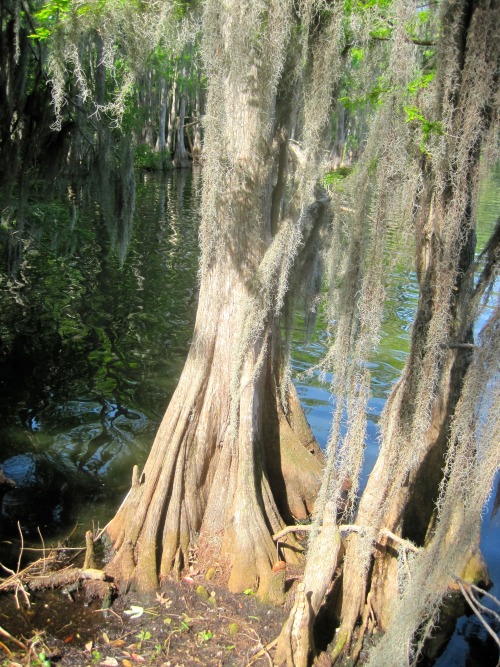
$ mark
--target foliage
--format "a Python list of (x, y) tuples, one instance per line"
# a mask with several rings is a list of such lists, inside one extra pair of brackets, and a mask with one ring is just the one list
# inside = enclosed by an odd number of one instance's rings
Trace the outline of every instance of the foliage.
[(139, 168), (151, 171), (161, 171), (171, 169), (173, 168), (172, 161), (169, 155), (165, 152), (162, 153), (154, 151), (151, 147), (146, 144), (141, 144), (136, 147), (134, 154), (134, 163), (137, 168)]
[(323, 178), (323, 185), (327, 188), (339, 186), (339, 185), (352, 171), (352, 167), (340, 167), (336, 169), (329, 171)]
[(405, 105), (404, 110), (407, 118), (406, 123), (415, 123), (420, 126), (422, 137), (419, 148), (422, 153), (426, 153), (430, 136), (433, 135), (439, 136), (443, 134), (443, 129), (442, 122), (437, 120), (431, 121), (425, 118), (421, 109), (415, 106), (409, 106)]
[[(46, 41), (50, 36), (54, 28), (58, 23), (62, 15), (70, 11), (71, 7), (71, 0), (48, 0), (43, 7), (32, 16), (38, 24), (34, 32), (28, 36), (35, 40)], [(78, 8), (77, 12), (82, 13), (85, 11), (85, 4), (83, 8)]]

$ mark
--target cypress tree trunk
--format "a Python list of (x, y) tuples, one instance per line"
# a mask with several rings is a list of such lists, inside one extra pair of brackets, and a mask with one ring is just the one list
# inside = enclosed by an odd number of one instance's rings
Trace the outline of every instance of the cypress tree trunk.
[(202, 93), (201, 88), (201, 74), (198, 70), (198, 84), (195, 91), (194, 120), (197, 121), (194, 127), (193, 134), (194, 134), (192, 155), (194, 162), (199, 162), (201, 158), (202, 152), (201, 123), (201, 117), (202, 113), (201, 108), (201, 97)]
[(162, 77), (160, 86), (160, 101), (159, 124), (159, 128), (156, 146), (156, 152), (162, 152), (166, 150), (166, 126), (167, 116), (168, 92), (166, 79)]
[[(108, 572), (145, 589), (155, 588), (160, 577), (180, 573), (194, 552), (200, 569), (219, 565), (232, 592), (253, 588), (263, 597), (282, 602), (284, 577), (272, 574), (277, 555), (272, 535), (284, 526), (284, 520), (305, 519), (311, 512), (320, 481), (322, 455), (308, 426), (293, 386), (282, 392), (282, 359), (279, 318), (275, 309), (269, 310), (262, 295), (268, 287), (263, 277), (275, 239), (271, 225), (272, 196), (276, 181), (272, 118), (276, 109), (276, 91), (265, 69), (273, 60), (262, 57), (255, 45), (257, 30), (251, 24), (246, 39), (240, 42), (249, 51), (243, 55), (249, 77), (238, 68), (210, 79), (206, 142), (208, 156), (205, 171), (200, 295), (193, 342), (178, 386), (161, 425), (142, 475), (135, 474), (129, 495), (107, 530), (116, 551)], [(206, 37), (213, 58), (233, 58), (235, 34), (228, 31), (232, 21), (241, 20), (249, 10), (239, 3), (228, 3), (224, 13), (209, 2), (206, 11), (222, 38), (218, 41)], [(297, 560), (296, 549), (283, 547), (280, 558), (293, 562)], [(314, 207), (314, 215), (325, 217), (325, 204)], [(255, 82), (263, 85), (261, 90), (254, 89)]]
[[(170, 105), (169, 109), (168, 120), (168, 129), (166, 143), (166, 149), (168, 153), (172, 153), (175, 147), (175, 136), (177, 113), (177, 85), (173, 84), (171, 92), (169, 98)], [(175, 75), (174, 80), (175, 82)]]
[[(366, 539), (354, 534), (349, 538), (343, 584), (349, 595), (345, 596), (342, 610), (343, 628), (353, 628), (368, 601), (381, 629), (386, 629), (389, 617), (390, 604), (397, 594), (398, 543), (386, 536), (380, 537), (378, 532), (384, 528), (423, 547), (432, 529), (432, 521), (442, 475), (450, 424), (469, 362), (471, 350), (467, 347), (473, 340), (467, 317), (472, 295), (472, 281), (467, 269), (471, 266), (476, 235), (470, 229), (469, 220), (464, 218), (463, 229), (469, 235), (459, 264), (465, 278), (456, 282), (451, 307), (452, 316), (449, 337), (452, 347), (444, 348), (439, 361), (439, 376), (432, 403), (431, 414), (410, 471), (400, 461), (401, 443), (403, 436), (415, 430), (415, 419), (422, 387), (421, 378), (426, 366), (434, 362), (427, 351), (435, 346), (430, 328), (431, 321), (436, 314), (436, 286), (440, 277), (440, 221), (434, 212), (423, 225), (424, 232), (418, 244), (417, 254), (421, 265), (425, 255), (425, 270), (419, 273), (421, 295), (412, 337), (412, 348), (402, 377), (393, 390), (385, 410), (382, 446), (374, 468), (361, 499), (356, 521), (359, 526), (369, 526), (373, 531)], [(360, 553), (366, 546), (363, 540), (375, 538), (372, 567), (366, 575), (360, 574)], [(456, 342), (464, 347), (453, 347)]]
[[(107, 530), (117, 552), (109, 570), (124, 580), (135, 579), (141, 588), (155, 588), (159, 577), (178, 572), (188, 564), (190, 550), (199, 548), (198, 562), (206, 568), (219, 563), (225, 566), (224, 574), (232, 590), (239, 591), (258, 586), (261, 593), (267, 593), (276, 551), (270, 535), (283, 527), (281, 516), (304, 518), (311, 512), (321, 468), (314, 440), (300, 412), (298, 400), (292, 394), (287, 418), (278, 401), (276, 388), (279, 372), (279, 349), (278, 328), (270, 324), (246, 356), (238, 397), (240, 427), (235, 441), (230, 432), (231, 386), (231, 363), (237, 353), (238, 333), (230, 324), (238, 319), (247, 289), (237, 269), (229, 259), (226, 265), (216, 267), (202, 282), (194, 342), (177, 389), (171, 401), (142, 475), (134, 482), (127, 501)], [(257, 363), (265, 345), (269, 350), (262, 364)]]
[(176, 168), (187, 168), (190, 164), (189, 158), (185, 146), (185, 138), (184, 127), (186, 108), (186, 95), (181, 93), (177, 132), (177, 137), (173, 163)]

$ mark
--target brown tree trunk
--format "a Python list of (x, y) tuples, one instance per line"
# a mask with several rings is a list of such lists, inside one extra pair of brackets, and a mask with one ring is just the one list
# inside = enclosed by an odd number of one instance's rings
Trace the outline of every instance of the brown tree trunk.
[[(342, 541), (336, 521), (335, 507), (328, 503), (325, 509), (321, 531), (314, 540), (309, 551), (303, 580), (297, 589), (293, 607), (289, 616), (280, 634), (274, 661), (276, 665), (281, 665), (286, 662), (287, 667), (307, 667), (310, 656), (315, 654), (313, 631), (314, 621), (330, 585), (342, 553)], [(323, 566), (318, 568), (318, 562)]]
[(189, 158), (185, 146), (185, 138), (184, 125), (186, 109), (186, 95), (181, 93), (177, 132), (177, 137), (173, 163), (176, 168), (186, 168), (190, 166)]
[(155, 147), (154, 125), (152, 115), (153, 107), (156, 106), (153, 102), (152, 87), (152, 71), (148, 71), (142, 79), (139, 95), (140, 106), (145, 110), (145, 119), (141, 134), (141, 143), (147, 144), (153, 151)]
[[(293, 386), (281, 392), (281, 348), (279, 316), (262, 274), (274, 256), (276, 235), (271, 230), (272, 191), (275, 180), (271, 116), (277, 99), (271, 78), (260, 70), (275, 63), (255, 52), (252, 38), (242, 43), (250, 50), (247, 60), (252, 80), (261, 82), (262, 90), (249, 89), (247, 76), (238, 67), (211, 82), (207, 115), (211, 120), (206, 129), (207, 166), (205, 172), (200, 295), (193, 342), (179, 384), (171, 400), (142, 474), (136, 474), (128, 497), (107, 529), (116, 553), (107, 570), (125, 582), (132, 582), (144, 589), (154, 588), (163, 576), (178, 575), (194, 557), (201, 569), (220, 568), (221, 580), (226, 581), (232, 591), (256, 590), (260, 596), (282, 602), (284, 579), (273, 575), (273, 566), (278, 557), (272, 534), (279, 531), (287, 520), (305, 519), (312, 511), (322, 469), (322, 455), (307, 424)], [(214, 57), (230, 63), (238, 35), (228, 32), (224, 12), (237, 22), (246, 10), (240, 3), (230, 2), (223, 13), (214, 12), (223, 46), (210, 42)], [(279, 559), (294, 562), (298, 559), (292, 538), (282, 547)], [(222, 116), (227, 124), (213, 121)]]
[(160, 101), (159, 124), (159, 128), (156, 146), (156, 152), (164, 152), (166, 149), (166, 125), (167, 115), (168, 95), (168, 91), (166, 79), (162, 76), (160, 87)]
[(195, 94), (195, 105), (194, 120), (197, 121), (194, 127), (194, 131), (193, 148), (192, 152), (193, 156), (193, 160), (199, 162), (201, 158), (202, 154), (201, 120), (202, 113), (201, 108), (201, 98), (202, 94), (201, 87), (201, 77), (199, 72), (198, 75), (198, 85)]
[(166, 141), (166, 149), (168, 153), (172, 153), (175, 147), (175, 135), (177, 115), (177, 85), (178, 84), (174, 83), (169, 96), (169, 100), (170, 104), (168, 118), (168, 129)]
[[(135, 579), (141, 589), (157, 586), (159, 575), (177, 574), (188, 565), (190, 550), (198, 549), (198, 562), (203, 568), (222, 564), (224, 577), (234, 592), (256, 587), (263, 594), (268, 592), (276, 550), (270, 535), (283, 527), (282, 516), (287, 520), (306, 518), (312, 509), (321, 469), (313, 437), (297, 411), (298, 402), (292, 394), (287, 417), (277, 397), (276, 386), (279, 379), (277, 327), (270, 325), (246, 356), (238, 398), (240, 428), (235, 440), (230, 432), (231, 382), (231, 363), (237, 353), (238, 333), (230, 324), (238, 320), (245, 297), (245, 284), (229, 261), (206, 278), (201, 287), (195, 338), (177, 389), (171, 401), (142, 474), (133, 484), (127, 500), (107, 530), (117, 552), (108, 570), (125, 580)], [(265, 348), (270, 349), (261, 365), (257, 361)], [(287, 559), (294, 556), (291, 552), (283, 554)], [(225, 284), (225, 292), (220, 294), (221, 284)], [(222, 305), (214, 312), (216, 302)]]

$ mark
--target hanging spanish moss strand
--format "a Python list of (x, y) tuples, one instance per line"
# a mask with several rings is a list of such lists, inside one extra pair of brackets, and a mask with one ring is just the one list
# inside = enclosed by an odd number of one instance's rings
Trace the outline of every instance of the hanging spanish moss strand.
[[(255, 247), (259, 246), (269, 213), (265, 204), (270, 198), (266, 190), (275, 157), (269, 149), (273, 144), (273, 120), (278, 88), (282, 79), (290, 76), (301, 81), (304, 90), (302, 131), (299, 138), (300, 152), (290, 193), (283, 204), (277, 230), (253, 275), (254, 287), (250, 290), (239, 322), (239, 351), (233, 360), (231, 391), (233, 398), (232, 429), (235, 434), (238, 426), (237, 397), (244, 357), (250, 346), (262, 333), (269, 317), (281, 315), (297, 267), (296, 260), (307, 229), (316, 210), (315, 186), (322, 168), (319, 138), (329, 119), (332, 92), (340, 74), (339, 66), (325, 68), (325, 58), (334, 65), (338, 64), (344, 40), (342, 14), (336, 7), (322, 16), (326, 26), (318, 33), (308, 30), (318, 21), (316, 3), (302, 3), (300, 12), (311, 21), (300, 27), (304, 59), (299, 52), (290, 57), (290, 46), (296, 44), (290, 35), (299, 28), (294, 22), (293, 3), (278, 2), (252, 4), (251, 10), (239, 4), (232, 7), (233, 21), (219, 27), (218, 2), (208, 2), (205, 7), (204, 57), (211, 82), (207, 109), (202, 229), (201, 233), (202, 255), (201, 274), (208, 271), (214, 262), (226, 257), (227, 241), (221, 233), (219, 221), (225, 193), (240, 189), (253, 199), (252, 214), (239, 234), (254, 237)], [(244, 127), (256, 137), (251, 166), (241, 159), (235, 141), (238, 127)], [(252, 123), (260, 122), (260, 127), (248, 127), (248, 117), (241, 117), (245, 99), (250, 95), (263, 112)], [(250, 91), (247, 73), (249, 63), (255, 62), (255, 80)], [(241, 90), (239, 95), (228, 100), (225, 89), (233, 91), (235, 84)], [(233, 212), (234, 201), (224, 213), (230, 221)], [(220, 51), (212, 47), (222, 41), (226, 47)], [(282, 381), (286, 392), (288, 375), (285, 371)]]
[(438, 520), (432, 543), (412, 560), (411, 577), (407, 578), (401, 596), (395, 603), (388, 631), (372, 653), (368, 667), (397, 666), (404, 664), (416, 665), (425, 641), (431, 634), (437, 623), (443, 598), (453, 575), (461, 575), (477, 542), (483, 509), (490, 496), (496, 474), (500, 467), (500, 455), (498, 444), (500, 437), (500, 420), (496, 408), (500, 400), (500, 384), (498, 376), (498, 360), (500, 356), (500, 310), (498, 306), (479, 336), (472, 363), (468, 370), (461, 397), (453, 421), (444, 477), (438, 502)]
[[(401, 452), (394, 459), (393, 472), (398, 467), (408, 473), (418, 460), (420, 440), (428, 425), (440, 361), (447, 346), (453, 289), (459, 277), (460, 258), (475, 223), (478, 191), (479, 153), (492, 150), (484, 143), (499, 135), (490, 131), (490, 125), (498, 127), (499, 108), (495, 80), (500, 54), (497, 36), (500, 25), (500, 10), (491, 8), (489, 2), (472, 2), (474, 12), (468, 29), (467, 44), (462, 72), (449, 64), (458, 62), (449, 51), (458, 46), (457, 36), (462, 34), (466, 2), (444, 2), (442, 18), (450, 31), (444, 40), (436, 89), (437, 102), (441, 101), (445, 133), (435, 141), (431, 155), (436, 176), (435, 212), (442, 217), (442, 258), (440, 266), (441, 281), (437, 287), (435, 315), (429, 326), (428, 344), (422, 364), (411, 438), (401, 432), (398, 442)], [(437, 525), (429, 545), (414, 557), (410, 575), (402, 583), (402, 594), (394, 601), (387, 632), (372, 654), (369, 666), (409, 664), (416, 665), (425, 640), (432, 632), (437, 620), (441, 603), (452, 575), (460, 576), (477, 543), (483, 508), (489, 497), (500, 462), (498, 443), (500, 436), (500, 422), (496, 408), (500, 397), (498, 362), (500, 357), (499, 310), (498, 304), (478, 337), (451, 424), (443, 478), (437, 503)], [(468, 331), (481, 308), (479, 297), (487, 292), (498, 271), (498, 228), (485, 248), (485, 266), (476, 290), (464, 291), (461, 297), (458, 337)], [(446, 202), (446, 207), (439, 208), (442, 201)]]
[[(411, 210), (420, 186), (418, 171), (411, 149), (411, 135), (402, 109), (407, 85), (417, 70), (416, 48), (407, 38), (404, 27), (415, 11), (413, 3), (395, 3), (397, 29), (393, 37), (387, 86), (391, 91), (373, 120), (367, 145), (352, 176), (347, 179), (345, 191), (334, 203), (335, 216), (328, 269), (331, 299), (327, 312), (328, 320), (336, 323), (331, 333), (333, 343), (319, 367), (333, 376), (331, 389), (336, 401), (327, 450), (327, 464), (321, 490), (316, 506), (317, 519), (321, 519), (327, 501), (333, 500), (333, 506), (344, 512), (344, 519), (348, 520), (355, 513), (364, 448), (366, 425), (366, 407), (370, 392), (370, 374), (366, 365), (379, 340), (385, 290), (388, 226), (411, 228), (412, 216), (401, 212)], [(346, 435), (341, 436), (342, 425), (346, 428)]]
[[(175, 53), (181, 51), (184, 44), (195, 38), (200, 26), (188, 13), (182, 21), (175, 18), (175, 2), (155, 0), (143, 4), (139, 13), (133, 3), (126, 3), (115, 0), (92, 0), (86, 1), (78, 0), (71, 3), (67, 12), (62, 13), (50, 36), (47, 64), (51, 87), (55, 118), (52, 128), (60, 131), (63, 119), (63, 109), (68, 104), (69, 88), (69, 71), (74, 75), (80, 103), (92, 97), (92, 86), (84, 66), (83, 51), (90, 35), (98, 34), (102, 41), (101, 62), (113, 79), (115, 87), (113, 94), (107, 102), (92, 99), (93, 111), (97, 118), (107, 114), (119, 126), (126, 109), (126, 102), (139, 73), (147, 59), (157, 46), (164, 45)], [(126, 49), (128, 65), (124, 70), (117, 61), (117, 44)]]

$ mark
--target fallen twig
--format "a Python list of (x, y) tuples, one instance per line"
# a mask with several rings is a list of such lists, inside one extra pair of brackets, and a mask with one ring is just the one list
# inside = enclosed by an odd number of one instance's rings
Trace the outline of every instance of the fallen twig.
[(268, 651), (274, 647), (277, 644), (279, 637), (277, 637), (265, 646), (261, 644), (261, 648), (254, 654), (246, 664), (245, 667), (249, 667), (261, 657), (264, 655), (270, 657)]
[(387, 537), (400, 544), (404, 549), (413, 551), (413, 552), (417, 553), (421, 551), (421, 549), (415, 545), (410, 541), (402, 538), (398, 536), (388, 529), (384, 528), (378, 533)]
[[(292, 532), (309, 532), (313, 530), (314, 524), (300, 524), (292, 526), (288, 526), (272, 536), (273, 540), (277, 541), (286, 535)], [(362, 527), (350, 524), (342, 524), (338, 526), (339, 532), (362, 532), (363, 528)]]
[(70, 567), (57, 571), (42, 575), (36, 575), (31, 573), (32, 569), (36, 571), (40, 566), (40, 560), (17, 573), (3, 566), (1, 566), (12, 575), (0, 583), (0, 590), (19, 590), (20, 586), (27, 597), (28, 593), (24, 588), (24, 584), (31, 590), (38, 590), (46, 588), (54, 588), (76, 582), (78, 580), (92, 579), (104, 581), (107, 579), (104, 571), (91, 568), (78, 568)]
[(0, 648), (1, 648), (6, 652), (9, 657), (12, 657), (13, 655), (13, 654), (10, 650), (4, 643), (0, 641)]
[(23, 643), (10, 634), (10, 633), (0, 626), (0, 634), (13, 642), (18, 646), (24, 650), (28, 651), (28, 647)]

